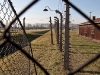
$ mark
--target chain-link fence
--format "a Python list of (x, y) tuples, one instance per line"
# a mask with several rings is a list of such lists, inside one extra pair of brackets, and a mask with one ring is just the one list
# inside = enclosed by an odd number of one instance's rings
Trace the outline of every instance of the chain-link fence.
[[(36, 64), (46, 75), (50, 75), (49, 74), (34, 58), (32, 53), (31, 45), (29, 41), (23, 26), (19, 18), (23, 13), (33, 5), (39, 1), (37, 0), (35, 0), (30, 3), (18, 14), (17, 14), (15, 9), (14, 8), (12, 3), (11, 0), (3, 0), (2, 3), (0, 3), (0, 39), (0, 74), (3, 75), (28, 75), (33, 74), (37, 75), (37, 73)], [(85, 38), (79, 36), (79, 31), (77, 30), (73, 30), (71, 31), (70, 32), (70, 48), (71, 46), (69, 53), (69, 73), (68, 75), (75, 75), (73, 74), (80, 75), (99, 75), (100, 73), (100, 54), (99, 47), (100, 47), (99, 43), (95, 42), (92, 41), (92, 40)], [(66, 4), (68, 4), (84, 17), (98, 29), (100, 29), (99, 26), (90, 19), (82, 12), (73, 4), (67, 0), (64, 0)], [(59, 31), (58, 30), (59, 34), (56, 30), (57, 42), (57, 43), (61, 43), (59, 45), (61, 52), (64, 47), (65, 39), (63, 33), (65, 32), (62, 32), (62, 27), (59, 33)], [(58, 33), (59, 35), (60, 37), (58, 38)], [(61, 18), (62, 20), (62, 17)], [(56, 25), (57, 27), (57, 24)]]
[(11, 1), (12, 0), (2, 0), (2, 3), (0, 3), (0, 75), (33, 75), (33, 74), (37, 75), (36, 65), (43, 71), (44, 71), (45, 74), (49, 75), (47, 71), (33, 58), (33, 53), (31, 47), (31, 45), (29, 41), (24, 28), (19, 18), (26, 10), (39, 1), (37, 0), (35, 0), (30, 3), (18, 14), (17, 14)]

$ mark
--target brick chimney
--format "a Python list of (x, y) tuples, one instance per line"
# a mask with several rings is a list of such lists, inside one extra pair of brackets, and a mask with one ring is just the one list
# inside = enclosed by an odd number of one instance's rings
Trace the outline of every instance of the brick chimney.
[(92, 20), (95, 20), (96, 18), (96, 16), (94, 16), (93, 15)]

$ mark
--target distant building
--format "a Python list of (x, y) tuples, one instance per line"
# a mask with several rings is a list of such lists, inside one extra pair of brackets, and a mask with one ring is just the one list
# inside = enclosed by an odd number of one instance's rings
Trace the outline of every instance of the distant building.
[[(79, 35), (83, 37), (89, 38), (100, 42), (100, 29), (97, 28), (92, 24), (88, 21), (86, 22), (84, 22), (79, 25)], [(100, 18), (95, 18), (97, 17), (93, 16), (92, 19), (94, 23), (95, 21), (96, 25), (100, 26)]]

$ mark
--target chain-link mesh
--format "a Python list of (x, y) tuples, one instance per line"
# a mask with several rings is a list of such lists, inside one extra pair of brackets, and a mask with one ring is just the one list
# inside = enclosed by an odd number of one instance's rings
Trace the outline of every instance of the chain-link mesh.
[[(29, 72), (30, 68), (29, 66), (30, 62), (29, 64), (29, 59), (28, 59), (15, 47), (10, 43), (8, 42), (1, 47), (0, 48), (0, 55), (1, 59), (0, 61), (1, 65), (0, 63), (1, 70), (0, 74), (3, 75), (19, 75), (17, 74), (22, 75), (20, 74), (28, 75), (30, 71)], [(20, 25), (18, 20), (16, 20), (10, 28), (8, 36), (9, 34), (10, 36), (10, 40), (13, 41), (26, 51), (27, 51), (29, 54), (31, 49), (28, 41), (28, 40), (25, 35)], [(15, 15), (13, 11), (12, 10), (11, 6), (8, 1), (9, 0), (4, 0), (4, 2), (2, 3), (0, 3), (0, 8), (1, 6), (0, 13), (0, 21), (2, 22), (1, 25), (0, 24), (1, 28), (0, 30), (1, 30), (0, 36), (1, 34), (1, 38), (3, 38), (4, 34), (3, 34), (5, 30), (5, 28), (12, 20), (13, 19), (15, 18)], [(4, 39), (1, 39), (0, 42), (2, 43)], [(3, 23), (5, 27), (2, 26), (2, 23)]]
[(33, 1), (28, 5), (17, 15), (16, 11), (13, 6), (11, 0), (2, 0), (1, 4), (0, 2), (0, 8), (1, 6), (0, 11), (0, 75), (29, 75), (33, 74), (37, 75), (36, 66), (34, 65), (38, 64), (36, 65), (41, 69), (48, 75), (47, 71), (33, 58), (33, 53), (31, 47), (31, 45), (29, 41), (23, 26), (22, 25), (22, 24), (19, 18), (25, 11), (38, 1), (39, 0), (35, 0)]
[[(26, 75), (33, 74), (37, 75), (37, 71), (36, 67), (39, 68), (40, 68), (40, 70), (45, 72), (45, 74), (49, 75), (47, 71), (33, 58), (33, 56), (30, 41), (29, 43), (28, 38), (25, 32), (24, 27), (23, 27), (21, 22), (19, 18), (25, 11), (38, 1), (39, 0), (35, 0), (30, 3), (18, 14), (17, 15), (16, 11), (13, 6), (11, 0), (2, 0), (2, 2), (0, 4), (0, 39), (0, 75)], [(71, 46), (69, 54), (69, 67), (70, 71), (68, 75), (75, 75), (73, 74), (80, 75), (99, 75), (100, 73), (100, 67), (99, 62), (100, 64), (100, 58), (99, 47), (100, 47), (99, 43), (93, 41), (89, 39), (79, 36), (79, 31), (77, 30), (72, 30), (74, 31), (70, 31), (70, 42)], [(99, 26), (90, 19), (82, 12), (75, 6), (67, 0), (66, 1), (64, 0), (65, 2), (71, 6), (84, 17), (88, 20), (98, 29), (100, 29)], [(64, 39), (65, 39), (63, 33), (61, 33), (60, 36), (60, 41), (63, 41), (59, 43), (63, 44), (61, 45), (61, 49), (65, 48), (64, 47), (64, 43), (65, 43)], [(60, 33), (62, 31), (62, 27), (61, 29)], [(62, 34), (63, 36), (61, 36)], [(62, 20), (62, 17), (61, 18)]]

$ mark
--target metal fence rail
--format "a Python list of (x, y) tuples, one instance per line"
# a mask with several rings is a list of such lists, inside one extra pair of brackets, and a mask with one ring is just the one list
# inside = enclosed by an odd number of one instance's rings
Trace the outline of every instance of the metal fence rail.
[[(33, 57), (33, 53), (31, 47), (31, 45), (29, 41), (24, 28), (19, 18), (26, 10), (39, 1), (37, 0), (35, 0), (30, 3), (18, 14), (17, 14), (15, 9), (14, 8), (12, 3), (11, 0), (5, 0), (1, 3), (0, 4), (0, 8), (1, 6), (0, 11), (0, 75), (33, 75), (33, 74), (37, 75), (36, 64), (46, 75), (50, 75), (49, 74)], [(31, 69), (30, 67), (31, 65)]]

